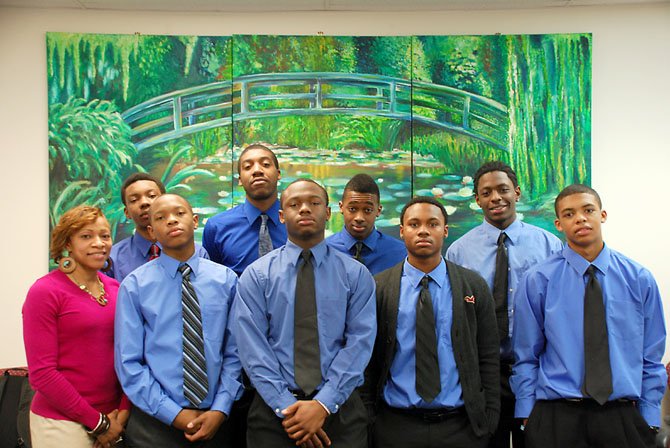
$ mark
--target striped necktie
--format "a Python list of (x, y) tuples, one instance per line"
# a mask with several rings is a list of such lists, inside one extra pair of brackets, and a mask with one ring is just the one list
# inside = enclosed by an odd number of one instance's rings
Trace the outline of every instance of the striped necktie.
[(178, 268), (182, 275), (182, 285), (181, 290), (182, 294), (183, 346), (183, 369), (184, 383), (183, 387), (184, 395), (193, 407), (198, 407), (208, 393), (208, 383), (205, 356), (201, 314), (200, 306), (190, 278), (192, 270), (188, 264), (183, 264)]

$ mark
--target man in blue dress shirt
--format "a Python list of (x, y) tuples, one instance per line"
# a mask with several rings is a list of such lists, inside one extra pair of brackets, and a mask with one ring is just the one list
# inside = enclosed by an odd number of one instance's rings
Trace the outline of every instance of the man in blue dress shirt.
[[(587, 186), (576, 184), (565, 188), (557, 197), (555, 203), (557, 229), (565, 234), (568, 246), (531, 269), (521, 281), (516, 298), (516, 314), (513, 344), (516, 361), (511, 383), (516, 396), (516, 416), (525, 419), (526, 444), (531, 448), (598, 447), (653, 447), (660, 420), (660, 405), (666, 382), (666, 372), (661, 362), (666, 336), (661, 298), (654, 278), (648, 270), (604, 244), (601, 228), (607, 217), (598, 194)], [(594, 345), (592, 335), (603, 334)]]
[(405, 245), (397, 239), (384, 234), (375, 228), (375, 220), (381, 214), (382, 208), (379, 189), (373, 179), (367, 174), (357, 174), (349, 180), (345, 187), (339, 206), (344, 218), (344, 228), (339, 232), (325, 239), (327, 244), (343, 253), (348, 254), (364, 264), (373, 275), (391, 267), (404, 259), (406, 255)]
[[(120, 193), (126, 218), (132, 220), (135, 225), (135, 231), (133, 235), (118, 242), (113, 245), (110, 256), (112, 263), (111, 270), (106, 273), (120, 282), (135, 269), (159, 255), (161, 249), (160, 243), (155, 241), (149, 234), (149, 209), (154, 200), (166, 192), (164, 184), (158, 179), (147, 173), (138, 172), (131, 175), (124, 180)], [(199, 244), (195, 242), (196, 252), (200, 257), (209, 258), (206, 250)]]
[[(241, 392), (240, 374), (241, 368), (234, 339), (231, 334), (229, 313), (234, 298), (237, 277), (232, 270), (196, 255), (193, 242), (198, 220), (187, 201), (180, 196), (168, 194), (156, 199), (150, 209), (150, 233), (162, 244), (163, 252), (157, 259), (145, 264), (130, 274), (119, 289), (115, 322), (115, 368), (124, 391), (134, 406), (126, 428), (126, 439), (129, 447), (186, 447), (195, 446), (236, 448), (226, 421), (233, 403)], [(188, 397), (186, 353), (192, 354), (186, 344), (186, 314), (183, 310), (183, 283), (189, 276), (184, 269), (190, 267), (190, 286), (199, 304), (201, 335), (200, 352), (204, 358), (201, 372), (207, 378), (198, 384), (202, 391), (202, 400), (196, 404)]]
[(562, 249), (562, 243), (556, 236), (540, 228), (517, 219), (516, 204), (520, 197), (521, 193), (516, 174), (510, 166), (499, 161), (492, 161), (484, 164), (478, 169), (474, 177), (475, 200), (484, 213), (484, 221), (457, 240), (448, 248), (446, 255), (448, 260), (477, 272), (482, 276), (493, 292), (499, 238), (504, 232), (508, 263), (507, 288), (505, 294), (507, 301), (507, 307), (500, 307), (497, 312), (507, 314), (499, 318), (506, 318), (508, 331), (500, 338), (501, 392), (501, 413), (499, 425), (489, 444), (489, 448), (509, 448), (511, 432), (514, 448), (523, 448), (524, 437), (519, 420), (514, 418), (515, 401), (509, 385), (509, 380), (514, 362), (511, 341), (515, 309), (513, 297), (520, 279), (527, 270), (553, 253)]
[(268, 147), (258, 144), (253, 144), (246, 147), (240, 155), (238, 162), (239, 183), (244, 188), (246, 195), (245, 202), (210, 218), (205, 225), (202, 241), (212, 260), (229, 267), (240, 276), (246, 267), (258, 258), (261, 251), (259, 235), (264, 220), (274, 249), (286, 243), (287, 235), (285, 227), (279, 220), (279, 202), (277, 198), (277, 187), (280, 176), (279, 164), (276, 156)]
[[(284, 246), (251, 264), (240, 278), (234, 307), (235, 335), (239, 345), (246, 348), (240, 353), (242, 364), (257, 392), (249, 410), (247, 443), (250, 448), (330, 445), (350, 448), (367, 447), (367, 412), (356, 389), (363, 381), (363, 373), (371, 355), (376, 329), (373, 277), (362, 264), (326, 245), (324, 239), (325, 224), (330, 217), (327, 192), (318, 184), (308, 179), (297, 179), (282, 192), (280, 216), (288, 231), (289, 240)], [(308, 265), (304, 258), (311, 261), (315, 286), (311, 302), (316, 308), (311, 327), (317, 334), (317, 340), (298, 341), (293, 317), (299, 313), (296, 294), (301, 274)], [(311, 359), (317, 371), (313, 392), (298, 385), (296, 366), (298, 349), (317, 353)]]
[[(245, 202), (210, 218), (205, 225), (202, 242), (214, 261), (228, 267), (240, 276), (247, 266), (269, 251), (286, 243), (287, 237), (286, 228), (279, 218), (279, 203), (277, 195), (278, 182), (281, 177), (277, 156), (267, 147), (260, 144), (251, 144), (242, 151), (239, 157), (237, 167), (240, 185), (244, 188), (246, 197)], [(246, 441), (246, 424), (248, 408), (253, 397), (253, 392), (249, 387), (245, 377), (246, 389), (241, 399), (235, 403), (231, 422), (236, 428), (238, 448), (244, 448)], [(266, 233), (267, 243), (262, 245), (260, 235), (262, 228)]]
[(417, 197), (409, 201), (402, 210), (400, 234), (406, 244), (408, 256), (406, 260), (376, 276), (378, 332), (372, 359), (366, 373), (365, 402), (376, 414), (374, 426), (374, 446), (381, 448), (468, 448), (485, 447), (498, 422), (499, 408), (499, 369), (498, 342), (493, 302), (486, 282), (476, 273), (443, 259), (441, 252), (448, 230), (446, 210), (435, 198)]

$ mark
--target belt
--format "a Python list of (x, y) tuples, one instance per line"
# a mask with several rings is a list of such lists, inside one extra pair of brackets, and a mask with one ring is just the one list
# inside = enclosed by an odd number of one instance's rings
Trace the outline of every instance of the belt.
[(306, 394), (301, 390), (290, 390), (291, 394), (298, 400), (312, 400), (317, 395), (318, 391), (316, 390), (314, 391), (310, 394)]
[(399, 408), (390, 406), (384, 403), (384, 408), (394, 413), (414, 417), (430, 423), (440, 422), (450, 418), (462, 415), (465, 415), (465, 408), (463, 407), (427, 409), (425, 408)]
[[(576, 404), (582, 404), (595, 405), (600, 406), (598, 402), (591, 398), (583, 397), (576, 397), (574, 398), (565, 398), (553, 400), (547, 400), (549, 401), (569, 403)], [(619, 399), (611, 400), (601, 406), (613, 405), (635, 405), (637, 401), (633, 400), (624, 398)]]

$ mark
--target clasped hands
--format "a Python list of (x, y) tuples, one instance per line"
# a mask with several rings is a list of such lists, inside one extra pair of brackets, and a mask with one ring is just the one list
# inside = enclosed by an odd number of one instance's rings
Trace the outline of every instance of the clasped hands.
[(316, 400), (302, 400), (294, 403), (282, 411), (284, 417), (282, 424), (289, 437), (296, 442), (296, 446), (303, 448), (318, 448), (331, 446), (331, 442), (326, 433), (322, 427), (328, 414), (325, 408)]
[(106, 415), (108, 416), (110, 422), (110, 426), (108, 430), (96, 438), (94, 442), (94, 448), (109, 448), (115, 445), (120, 438), (123, 432), (129, 416), (129, 410), (120, 410), (116, 409)]
[(219, 428), (226, 418), (226, 416), (223, 412), (212, 410), (207, 411), (191, 409), (182, 409), (172, 422), (172, 426), (184, 432), (185, 438), (192, 442), (203, 440), (209, 440), (214, 437)]

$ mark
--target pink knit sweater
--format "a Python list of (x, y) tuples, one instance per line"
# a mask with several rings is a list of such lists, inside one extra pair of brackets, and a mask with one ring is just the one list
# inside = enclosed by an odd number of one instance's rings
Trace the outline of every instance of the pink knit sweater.
[(78, 422), (91, 429), (97, 425), (100, 411), (106, 414), (116, 409), (129, 409), (129, 403), (123, 394), (115, 373), (113, 359), (114, 315), (119, 282), (102, 274), (98, 274), (104, 286), (109, 303), (104, 308), (95, 302), (87, 292), (83, 291), (57, 269), (36, 281), (28, 292), (23, 308), (23, 332), (31, 385), (36, 392), (30, 408), (34, 413), (48, 418)]

